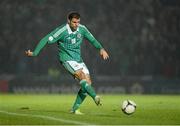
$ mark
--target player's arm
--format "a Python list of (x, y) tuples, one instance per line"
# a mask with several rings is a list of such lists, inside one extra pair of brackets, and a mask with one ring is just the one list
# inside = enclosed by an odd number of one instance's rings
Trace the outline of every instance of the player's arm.
[(35, 48), (33, 52), (29, 50), (24, 52), (27, 54), (25, 55), (30, 56), (37, 56), (47, 43), (48, 41), (48, 36), (50, 35), (47, 35), (43, 38), (42, 38)]
[(25, 50), (25, 54), (30, 57), (31, 56), (33, 56), (33, 52), (31, 50), (27, 50), (26, 52)]
[(37, 56), (40, 52), (45, 46), (47, 43), (50, 44), (54, 43), (58, 40), (57, 36), (56, 38), (52, 37), (54, 36), (52, 35), (58, 31), (58, 29), (56, 29), (49, 34), (42, 38), (35, 48), (34, 51), (29, 50), (25, 51), (25, 54), (28, 56)]
[(105, 60), (109, 58), (109, 56), (107, 52), (100, 43), (101, 42), (98, 42), (95, 38), (89, 31), (86, 27), (84, 27), (85, 29), (85, 36), (89, 41), (95, 48), (100, 50), (100, 54), (104, 60)]
[(101, 49), (100, 50), (100, 54), (104, 60), (108, 59), (109, 57), (109, 56), (105, 49), (103, 48)]

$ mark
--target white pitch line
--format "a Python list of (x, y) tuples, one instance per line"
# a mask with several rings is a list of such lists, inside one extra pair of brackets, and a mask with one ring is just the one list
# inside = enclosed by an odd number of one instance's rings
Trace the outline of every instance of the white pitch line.
[(57, 121), (65, 123), (68, 123), (80, 125), (92, 125), (90, 124), (89, 124), (77, 121), (62, 119), (63, 118), (58, 118), (47, 116), (39, 115), (31, 114), (27, 114), (17, 113), (4, 111), (0, 110), (0, 113), (2, 113), (14, 116), (24, 116), (29, 117), (40, 118), (50, 120)]

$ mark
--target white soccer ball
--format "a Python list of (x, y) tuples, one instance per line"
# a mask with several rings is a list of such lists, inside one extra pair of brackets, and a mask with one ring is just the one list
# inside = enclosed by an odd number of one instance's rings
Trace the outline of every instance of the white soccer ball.
[(136, 108), (136, 103), (134, 101), (130, 100), (125, 100), (124, 102), (123, 100), (122, 107), (121, 108), (124, 113), (128, 115), (133, 114), (135, 112)]

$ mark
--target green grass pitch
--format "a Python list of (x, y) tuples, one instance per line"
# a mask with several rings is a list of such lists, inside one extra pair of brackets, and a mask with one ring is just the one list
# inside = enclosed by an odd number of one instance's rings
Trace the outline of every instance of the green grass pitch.
[[(74, 95), (57, 95), (59, 94), (53, 95), (29, 95), (31, 94), (25, 95), (0, 94), (0, 124), (3, 125), (12, 125), (10, 124), (17, 125), (180, 125), (180, 95), (120, 95), (122, 94), (116, 95), (101, 95), (103, 103), (103, 106), (97, 107), (91, 98), (87, 97), (81, 107), (81, 111), (86, 115), (78, 115), (70, 114), (69, 111), (73, 103), (76, 96)], [(123, 100), (125, 100), (128, 99), (135, 101), (137, 105), (137, 108), (135, 113), (131, 115), (126, 115), (122, 112), (120, 107)]]

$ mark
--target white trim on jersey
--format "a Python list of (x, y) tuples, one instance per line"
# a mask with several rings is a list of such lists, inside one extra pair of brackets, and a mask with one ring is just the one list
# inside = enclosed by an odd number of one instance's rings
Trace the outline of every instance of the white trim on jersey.
[(58, 31), (53, 34), (53, 37), (56, 38), (63, 32), (66, 30), (66, 26), (63, 27), (58, 30)]

